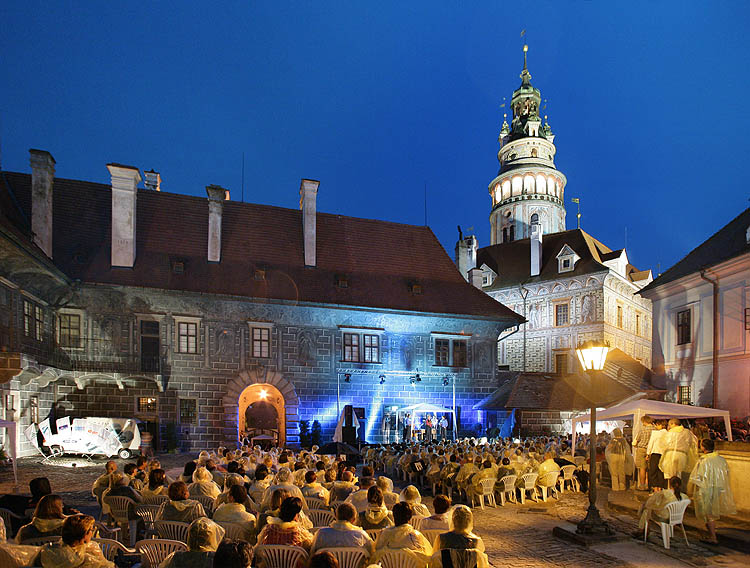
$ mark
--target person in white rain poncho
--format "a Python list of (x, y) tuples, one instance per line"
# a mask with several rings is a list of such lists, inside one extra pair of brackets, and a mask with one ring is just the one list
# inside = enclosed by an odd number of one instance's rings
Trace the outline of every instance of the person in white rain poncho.
[(425, 568), (433, 552), (432, 546), (422, 533), (412, 527), (409, 522), (414, 514), (411, 505), (406, 502), (401, 502), (394, 505), (393, 514), (395, 526), (383, 529), (379, 534), (375, 543), (375, 553), (371, 561), (372, 564), (377, 564), (385, 552), (393, 550), (400, 551), (406, 551), (409, 556), (414, 559), (417, 568)]
[(214, 553), (224, 537), (225, 531), (221, 526), (206, 517), (202, 517), (192, 522), (188, 529), (187, 543), (188, 551), (177, 551), (172, 553), (160, 564), (158, 568), (212, 568)]
[(425, 505), (421, 503), (421, 496), (419, 491), (415, 485), (409, 485), (401, 491), (399, 498), (401, 502), (406, 502), (411, 505), (413, 514), (420, 517), (427, 517), (431, 515), (430, 511)]
[(709, 535), (708, 542), (716, 545), (717, 539), (715, 528), (715, 522), (720, 516), (737, 513), (729, 482), (729, 475), (727, 463), (714, 449), (714, 441), (709, 439), (702, 439), (701, 444), (703, 454), (690, 475), (690, 482), (694, 487), (693, 493), (696, 517), (706, 524)]
[(193, 474), (193, 482), (188, 486), (189, 494), (192, 496), (203, 496), (203, 495), (215, 498), (219, 496), (221, 492), (219, 486), (214, 482), (213, 475), (204, 467), (198, 467)]
[(115, 568), (114, 563), (107, 560), (103, 555), (99, 545), (91, 540), (95, 530), (95, 523), (94, 518), (86, 515), (75, 515), (65, 518), (62, 529), (62, 538), (60, 542), (44, 545), (40, 555), (42, 568)]
[(451, 566), (455, 568), (488, 568), (489, 564), (485, 552), (485, 546), (481, 537), (473, 533), (473, 515), (470, 509), (464, 505), (458, 505), (454, 508), (451, 518), (451, 530), (440, 534), (435, 541), (434, 553), (430, 564), (430, 568), (447, 568)]
[(659, 466), (664, 475), (665, 480), (674, 476), (682, 477), (683, 472), (690, 472), (692, 468), (697, 460), (697, 441), (693, 434), (682, 426), (680, 420), (674, 418), (669, 420), (668, 431), (664, 440), (664, 449)]
[(626, 489), (626, 474), (632, 473), (632, 456), (630, 447), (619, 428), (613, 430), (613, 436), (610, 442), (605, 449), (605, 456), (610, 472), (613, 491), (621, 491)]
[[(647, 520), (651, 519), (660, 522), (669, 522), (669, 515), (666, 506), (670, 503), (688, 498), (685, 494), (681, 492), (681, 481), (679, 477), (674, 477), (669, 480), (669, 488), (653, 493), (641, 506), (639, 510), (639, 529), (644, 529)], [(637, 532), (632, 535), (640, 539), (641, 531), (636, 531)]]

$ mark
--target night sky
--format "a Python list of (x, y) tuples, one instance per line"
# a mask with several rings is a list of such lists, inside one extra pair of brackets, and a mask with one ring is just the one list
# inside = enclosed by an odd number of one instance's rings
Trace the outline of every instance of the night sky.
[(164, 191), (205, 196), (206, 184), (224, 185), (236, 201), (242, 198), (242, 156), (245, 152), (244, 200), (297, 208), (300, 177), (320, 179), (319, 211), (424, 225), (424, 192), (427, 187), (427, 222), (452, 256), (459, 225), (473, 227), (481, 246), (489, 244), (489, 183), (498, 172), (497, 151), (504, 101), (520, 83), (523, 41), (528, 41), (532, 84), (541, 90), (557, 147), (557, 166), (567, 177), (568, 228), (576, 227), (574, 197), (581, 198), (583, 228), (612, 248), (627, 246), (631, 262), (640, 268), (666, 269), (748, 206), (749, 191), (745, 167), (750, 118), (747, 100), (750, 83), (750, 3), (744, 2), (505, 2), (218, 2), (130, 3), (5, 0), (0, 7), (0, 127), (3, 169), (28, 172), (28, 148), (48, 149), (57, 160), (57, 176), (109, 183), (108, 161), (161, 171)]

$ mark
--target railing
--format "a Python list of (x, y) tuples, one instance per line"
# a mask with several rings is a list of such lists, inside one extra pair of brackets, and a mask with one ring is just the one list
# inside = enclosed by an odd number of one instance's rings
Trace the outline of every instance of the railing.
[(38, 356), (40, 362), (65, 370), (87, 372), (124, 372), (129, 373), (138, 372), (159, 374), (165, 366), (163, 358), (159, 355), (149, 355), (138, 353), (121, 352), (117, 343), (108, 340), (80, 338), (82, 339), (63, 345), (46, 343), (33, 350)]

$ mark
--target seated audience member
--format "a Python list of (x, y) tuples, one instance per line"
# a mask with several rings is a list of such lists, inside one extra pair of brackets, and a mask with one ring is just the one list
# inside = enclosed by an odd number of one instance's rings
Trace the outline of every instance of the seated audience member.
[(687, 498), (685, 494), (681, 493), (681, 479), (675, 476), (669, 479), (669, 488), (653, 493), (639, 508), (639, 530), (632, 534), (635, 538), (640, 538), (644, 535), (642, 532), (648, 519), (660, 522), (669, 521), (669, 514), (665, 507), (670, 503)]
[(482, 493), (481, 481), (485, 479), (497, 479), (497, 474), (490, 460), (485, 460), (482, 464), (482, 468), (471, 477), (471, 483), (467, 485), (467, 496), (472, 503), (474, 498)]
[(351, 493), (346, 499), (345, 502), (352, 504), (358, 512), (356, 513), (364, 512), (368, 507), (368, 491), (371, 487), (375, 487), (375, 479), (371, 476), (363, 476), (360, 480), (359, 485), (360, 489)]
[(128, 485), (139, 492), (143, 489), (146, 473), (137, 468), (136, 464), (132, 463), (129, 463), (124, 466), (123, 470), (126, 480), (126, 485)]
[(322, 551), (313, 555), (310, 559), (308, 568), (339, 568), (340, 566), (336, 557), (330, 551)]
[(228, 501), (220, 505), (213, 513), (213, 520), (219, 523), (229, 523), (241, 526), (243, 530), (243, 539), (249, 541), (255, 530), (256, 519), (254, 515), (250, 513), (246, 510), (245, 503), (247, 500), (247, 492), (243, 485), (238, 484), (230, 487), (228, 495)]
[(383, 495), (383, 500), (386, 507), (390, 510), (399, 500), (399, 495), (393, 491), (393, 483), (391, 479), (385, 476), (379, 476), (376, 481), (376, 485), (381, 491)]
[(269, 505), (272, 492), (278, 489), (283, 489), (291, 496), (299, 497), (304, 502), (304, 498), (300, 488), (293, 484), (293, 477), (290, 469), (286, 467), (281, 467), (275, 477), (274, 483), (267, 488), (264, 493), (261, 505), (261, 509), (265, 508)]
[(314, 554), (316, 550), (327, 548), (354, 547), (364, 549), (370, 557), (374, 551), (374, 542), (362, 528), (355, 525), (357, 514), (355, 509), (350, 503), (341, 503), (336, 510), (336, 520), (327, 528), (320, 528), (315, 535), (309, 553)]
[(539, 464), (537, 472), (538, 474), (538, 479), (546, 474), (551, 472), (555, 472), (559, 474), (560, 470), (560, 466), (556, 463), (555, 458), (555, 452), (549, 451), (544, 454), (544, 461)]
[(279, 511), (279, 517), (270, 517), (258, 536), (257, 544), (272, 544), (298, 546), (309, 551), (313, 538), (312, 534), (299, 523), (299, 516), (302, 510), (302, 500), (298, 497), (286, 497), (281, 504)]
[(169, 500), (161, 505), (156, 515), (156, 520), (190, 522), (201, 517), (205, 517), (205, 512), (201, 504), (197, 501), (190, 499), (187, 485), (181, 481), (176, 481), (169, 486), (168, 493)]
[(183, 481), (187, 486), (192, 482), (192, 477), (194, 472), (197, 467), (197, 463), (194, 461), (190, 461), (185, 464), (184, 468), (183, 473), (179, 476), (178, 481)]
[(448, 532), (439, 534), (435, 541), (435, 552), (433, 556), (433, 566), (440, 567), (457, 566), (475, 566), (479, 568), (489, 568), (488, 560), (484, 552), (485, 546), (481, 538), (472, 532), (473, 528), (473, 515), (470, 509), (463, 505), (457, 505), (453, 510), (451, 522), (453, 528)]
[(501, 464), (497, 471), (497, 478), (499, 482), (503, 477), (511, 475), (516, 475), (516, 471), (511, 465), (509, 457), (504, 457), (501, 462)]
[[(225, 477), (225, 486), (224, 490), (215, 500), (214, 506), (217, 507), (224, 503), (229, 502), (229, 493), (232, 487), (236, 485), (241, 485), (244, 489), (244, 482), (242, 477), (238, 474), (227, 474)], [(246, 491), (246, 497), (243, 504), (248, 513), (253, 513), (256, 508), (256, 504), (251, 500)]]
[[(143, 503), (143, 498), (139, 492), (135, 490), (132, 486), (128, 485), (128, 477), (120, 473), (116, 472), (110, 476), (110, 489), (103, 497), (113, 497), (117, 496), (130, 498), (136, 503)], [(134, 506), (129, 504), (128, 511), (128, 519), (132, 520), (139, 519), (134, 510)]]
[(250, 486), (248, 491), (250, 496), (257, 505), (261, 507), (264, 495), (266, 490), (270, 485), (271, 480), (267, 469), (261, 465), (255, 470), (255, 480)]
[(193, 482), (188, 487), (189, 494), (192, 496), (208, 496), (215, 499), (221, 492), (218, 486), (214, 481), (212, 474), (204, 467), (198, 467), (193, 474)]
[(412, 506), (407, 502), (398, 502), (393, 509), (393, 515), (395, 526), (383, 529), (379, 534), (375, 544), (376, 550), (372, 560), (373, 565), (378, 563), (384, 552), (393, 550), (406, 551), (416, 560), (420, 568), (426, 567), (429, 560), (432, 555), (432, 546), (422, 533), (413, 528), (409, 523), (413, 515)]
[(448, 512), (451, 507), (451, 499), (445, 495), (439, 494), (433, 498), (433, 507), (435, 511), (435, 514), (422, 519), (420, 526), (420, 530), (439, 530), (437, 529), (449, 530), (450, 526), (450, 518)]
[(326, 505), (329, 503), (330, 495), (329, 491), (319, 482), (316, 472), (309, 470), (305, 472), (304, 479), (305, 483), (301, 490), (304, 497), (311, 497), (323, 500)]
[[(40, 500), (46, 495), (52, 494), (51, 484), (47, 476), (30, 479), (29, 486), (31, 498), (23, 495), (17, 504), (14, 500), (13, 504), (22, 506), (19, 513), (14, 509), (10, 509), (26, 519), (32, 514)], [(65, 515), (81, 514), (79, 510), (63, 505), (63, 511)]]
[(241, 541), (233, 541), (224, 539), (217, 548), (214, 554), (213, 563), (213, 568), (250, 568), (252, 563), (253, 553), (251, 545), (247, 542)]
[(381, 529), (394, 525), (392, 514), (384, 505), (382, 493), (378, 487), (371, 487), (368, 491), (368, 501), (367, 508), (358, 514), (358, 522), (359, 526), (366, 530)]
[(205, 463), (205, 467), (212, 476), (212, 478), (217, 487), (223, 487), (224, 483), (224, 478), (225, 472), (219, 468), (214, 460), (209, 460)]
[(187, 541), (188, 551), (176, 551), (172, 553), (160, 564), (158, 568), (213, 568), (215, 551), (223, 539), (225, 532), (223, 528), (208, 518), (202, 517), (191, 522), (188, 531)]
[(96, 499), (98, 504), (101, 506), (101, 498), (104, 491), (108, 489), (110, 484), (110, 475), (117, 471), (117, 463), (111, 460), (106, 462), (105, 469), (105, 473), (98, 477), (94, 482), (92, 488), (92, 494)]
[(27, 540), (45, 537), (61, 535), (62, 526), (66, 517), (63, 512), (63, 502), (61, 497), (57, 495), (45, 495), (38, 503), (30, 523), (21, 527), (16, 534), (16, 542), (20, 544)]
[(413, 515), (421, 517), (426, 517), (430, 516), (430, 512), (428, 508), (421, 503), (421, 496), (417, 487), (413, 485), (410, 485), (402, 490), (399, 497), (401, 502), (406, 502), (411, 503)]
[(160, 495), (168, 495), (168, 487), (166, 484), (166, 472), (162, 469), (154, 469), (149, 472), (148, 483), (143, 489), (141, 493), (144, 498)]
[(345, 501), (351, 493), (353, 493), (356, 489), (353, 480), (354, 480), (354, 476), (349, 470), (344, 470), (339, 481), (334, 481), (330, 490), (331, 496), (331, 501)]
[(86, 515), (74, 515), (66, 518), (62, 526), (60, 542), (43, 545), (40, 555), (42, 568), (115, 568), (114, 563), (106, 560), (98, 544), (91, 540), (95, 531), (95, 523), (94, 518)]

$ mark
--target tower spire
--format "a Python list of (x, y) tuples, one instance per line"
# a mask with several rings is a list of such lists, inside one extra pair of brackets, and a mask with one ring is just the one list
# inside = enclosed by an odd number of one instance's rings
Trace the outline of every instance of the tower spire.
[(528, 70), (527, 63), (527, 59), (528, 45), (524, 44), (523, 48), (523, 52), (524, 60), (523, 69), (520, 78), (522, 78), (522, 86), (530, 86), (531, 75)]

